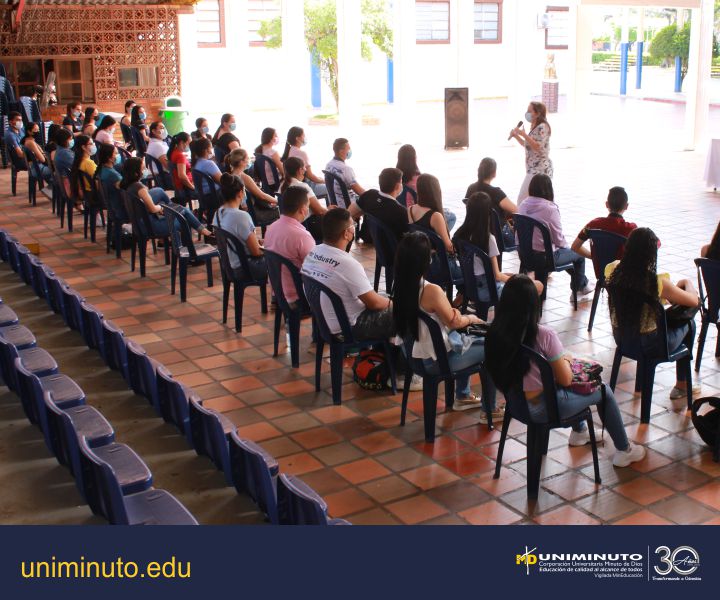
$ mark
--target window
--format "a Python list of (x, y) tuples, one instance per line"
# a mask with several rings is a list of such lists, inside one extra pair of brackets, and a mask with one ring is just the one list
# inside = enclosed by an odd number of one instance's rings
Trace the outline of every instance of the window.
[(502, 40), (502, 1), (495, 2), (484, 0), (475, 0), (474, 7), (474, 43), (500, 43)]
[(88, 59), (80, 59), (78, 60), (56, 60), (55, 62), (57, 97), (59, 103), (63, 104), (72, 101), (77, 101), (85, 103), (94, 101), (94, 89), (92, 60)]
[(200, 0), (196, 5), (195, 10), (197, 25), (197, 33), (198, 47), (225, 47), (224, 6), (224, 0)]
[(416, 41), (420, 43), (450, 43), (450, 30), (449, 26), (450, 16), (450, 6), (448, 1), (416, 1)]
[(548, 6), (547, 11), (549, 18), (549, 24), (545, 31), (545, 49), (568, 49), (569, 33), (569, 7)]
[(157, 67), (123, 67), (118, 69), (118, 88), (150, 88), (157, 87)]
[(248, 28), (250, 45), (264, 45), (265, 41), (258, 33), (263, 21), (268, 21), (281, 16), (281, 11), (280, 0), (248, 0)]

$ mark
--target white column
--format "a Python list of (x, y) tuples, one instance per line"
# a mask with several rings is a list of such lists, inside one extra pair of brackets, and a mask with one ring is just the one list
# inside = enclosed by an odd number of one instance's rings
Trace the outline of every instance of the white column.
[(339, 114), (340, 136), (350, 138), (361, 128), (362, 115), (360, 99), (362, 83), (359, 79), (361, 55), (361, 3), (356, 0), (336, 0), (338, 63), (338, 87), (339, 103), (338, 110)]
[[(451, 19), (454, 18), (456, 26), (453, 29), (454, 38), (453, 42), (457, 51), (456, 68), (456, 87), (468, 87), (471, 80), (471, 74), (473, 69), (477, 68), (474, 60), (474, 0), (457, 0), (455, 5), (450, 4), (455, 10), (455, 14), (451, 14)], [(469, 97), (472, 98), (472, 90)]]
[(567, 130), (564, 134), (564, 140), (571, 146), (575, 146), (581, 133), (587, 129), (582, 125), (587, 118), (587, 106), (590, 93), (590, 81), (592, 74), (592, 39), (593, 35), (592, 26), (594, 7), (579, 4), (571, 9), (571, 27), (575, 30), (575, 35), (570, 35), (568, 72), (564, 76), (567, 83), (564, 87), (567, 91), (567, 107), (568, 113)]
[(537, 28), (537, 17), (545, 12), (547, 2), (540, 0), (514, 0), (514, 28), (508, 27), (505, 32), (510, 36), (507, 41), (514, 44), (514, 56), (511, 73), (513, 81), (509, 98), (510, 126), (514, 126), (521, 117), (525, 114), (528, 102), (532, 96), (538, 96), (542, 93), (541, 84), (546, 56), (544, 45), (545, 31)]
[(645, 7), (637, 7), (638, 15), (637, 38), (637, 42), (644, 42), (645, 30)]
[(714, 4), (712, 0), (702, 0), (701, 8), (692, 9), (691, 20), (691, 33), (688, 72), (685, 78), (684, 85), (686, 96), (685, 121), (684, 135), (685, 139), (684, 146), (685, 150), (692, 150), (706, 138), (709, 114), (709, 90), (712, 54), (714, 15)]
[(197, 50), (197, 24), (195, 12), (178, 14), (178, 26), (177, 39), (178, 43), (181, 85), (180, 94), (183, 100), (183, 105), (191, 109), (198, 109), (198, 103), (202, 98), (196, 82), (200, 80), (202, 75), (198, 67), (196, 58)]
[(394, 111), (395, 142), (400, 143), (414, 143), (413, 136), (418, 135), (414, 117), (416, 108), (417, 96), (416, 92), (417, 88), (415, 72), (416, 29), (415, 0), (393, 0), (393, 16), (394, 27), (393, 36), (394, 94)]
[(282, 0), (281, 5), (282, 37), (283, 42), (282, 49), (284, 56), (283, 78), (287, 84), (284, 89), (293, 91), (290, 93), (286, 93), (284, 99), (285, 103), (287, 120), (293, 124), (303, 124), (307, 118), (307, 109), (309, 102), (309, 60), (304, 33), (304, 2), (293, 0)]
[(622, 10), (621, 38), (621, 43), (629, 43), (629, 34), (630, 8), (625, 6)]

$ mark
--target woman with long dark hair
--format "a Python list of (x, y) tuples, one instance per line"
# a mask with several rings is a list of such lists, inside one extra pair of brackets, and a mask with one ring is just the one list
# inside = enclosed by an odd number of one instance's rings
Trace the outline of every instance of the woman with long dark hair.
[(104, 185), (105, 194), (105, 198), (116, 218), (124, 222), (129, 220), (126, 210), (119, 193), (120, 184), (122, 180), (122, 175), (117, 169), (120, 156), (116, 145), (100, 144), (98, 152), (98, 168), (94, 176)]
[(192, 179), (191, 166), (188, 156), (190, 149), (191, 136), (185, 132), (180, 132), (171, 139), (166, 156), (167, 163), (172, 174), (175, 190), (186, 197), (192, 198), (196, 197), (194, 184)]
[(127, 126), (131, 126), (132, 120), (131, 122), (132, 116), (132, 110), (136, 104), (134, 100), (130, 99), (125, 102), (124, 107), (124, 114), (121, 119), (120, 123)]
[[(542, 401), (543, 387), (539, 367), (521, 354), (521, 346), (525, 345), (539, 353), (550, 363), (557, 388), (557, 401), (560, 418), (567, 418), (594, 404), (616, 448), (612, 465), (624, 467), (645, 457), (645, 447), (628, 442), (621, 415), (611, 389), (606, 387), (604, 404), (600, 388), (591, 394), (579, 394), (568, 389), (572, 381), (571, 359), (566, 353), (556, 332), (548, 326), (538, 324), (540, 302), (534, 282), (525, 275), (515, 275), (508, 280), (489, 329), (485, 343), (486, 354), (485, 365), (497, 387), (506, 395), (521, 384), (531, 417), (535, 422), (542, 423), (547, 421), (546, 404)], [(572, 446), (581, 446), (590, 442), (589, 434), (583, 422), (574, 426), (568, 442)]]
[[(430, 265), (432, 248), (427, 236), (420, 232), (413, 232), (404, 236), (398, 245), (394, 266), (393, 318), (398, 336), (404, 339), (409, 336), (413, 339), (412, 358), (423, 359), (428, 370), (437, 369), (437, 357), (426, 325), (419, 320), (420, 310), (429, 316), (440, 325), (451, 369), (460, 370), (485, 361), (484, 338), (475, 336), (462, 336), (450, 332), (483, 322), (476, 315), (464, 315), (450, 305), (443, 289), (436, 285), (425, 281), (425, 275)], [(481, 408), (481, 400), (471, 392), (468, 375), (456, 378), (454, 410)], [(483, 390), (488, 397), (493, 419), (502, 419), (504, 410), (495, 408), (495, 388)], [(480, 422), (487, 422), (487, 417), (483, 411)]]
[[(96, 154), (97, 148), (92, 139), (85, 135), (80, 135), (75, 138), (73, 150), (74, 154), (74, 158), (70, 173), (70, 186), (71, 192), (76, 201), (76, 206), (80, 206), (82, 201), (80, 190), (80, 170), (89, 176), (93, 180), (97, 166), (91, 157)], [(83, 186), (86, 191), (90, 191), (91, 187), (87, 180), (84, 180)]]
[(135, 105), (131, 111), (131, 128), (139, 133), (142, 143), (143, 141), (144, 146), (136, 149), (139, 153), (144, 153), (150, 140), (148, 127), (146, 123), (147, 115), (146, 111), (142, 105)]
[(517, 140), (519, 144), (525, 148), (526, 156), (526, 176), (521, 187), (518, 197), (518, 206), (528, 197), (529, 182), (535, 174), (545, 174), (552, 179), (553, 173), (553, 164), (549, 157), (551, 128), (547, 120), (547, 107), (541, 102), (529, 102), (525, 118), (530, 124), (530, 130), (527, 134), (522, 125), (512, 130), (510, 136)]
[(247, 193), (251, 194), (254, 198), (273, 206), (277, 206), (277, 201), (275, 197), (267, 194), (260, 189), (252, 178), (246, 172), (250, 167), (250, 159), (246, 149), (238, 148), (228, 154), (225, 158), (225, 163), (230, 173), (240, 177)]
[[(411, 189), (417, 192), (417, 180), (421, 173), (417, 164), (417, 156), (415, 148), (409, 144), (404, 144), (398, 150), (397, 161), (396, 168), (403, 172), (402, 179), (403, 186)], [(415, 203), (413, 195), (405, 190), (404, 197), (399, 199), (401, 205), (409, 207)]]
[[(273, 148), (279, 141), (275, 128), (265, 128), (261, 134), (261, 143), (254, 150), (254, 155), (263, 155), (271, 159), (275, 165), (279, 174), (280, 178), (284, 178), (284, 171), (281, 159), (279, 153)], [(270, 186), (280, 182), (276, 182), (270, 166), (266, 165), (265, 172), (266, 178)]]
[(114, 135), (116, 126), (116, 122), (114, 118), (109, 115), (105, 115), (92, 135), (92, 137), (97, 143), (114, 145), (115, 143)]
[(317, 175), (313, 172), (307, 152), (302, 149), (307, 143), (307, 139), (304, 131), (301, 127), (293, 126), (288, 130), (285, 147), (281, 160), (284, 164), (287, 159), (292, 157), (299, 158), (305, 163), (305, 177), (304, 182), (308, 184), (316, 196), (327, 196), (327, 189), (324, 182), (324, 179)]
[(96, 124), (99, 114), (98, 110), (94, 107), (90, 106), (85, 109), (82, 132), (84, 135), (91, 136), (93, 135), (97, 127)]
[(82, 110), (82, 104), (78, 102), (71, 102), (67, 104), (67, 111), (62, 123), (63, 127), (70, 131), (76, 137), (82, 134), (83, 129)]
[(720, 260), (720, 221), (711, 240), (710, 244), (704, 245), (701, 249), (701, 257), (710, 259), (715, 260)]
[(235, 133), (237, 126), (235, 116), (229, 113), (222, 114), (220, 125), (212, 138), (212, 145), (220, 148), (224, 157), (231, 151), (241, 147), (240, 141)]
[[(637, 228), (629, 235), (622, 258), (607, 265), (605, 272), (607, 286), (615, 291), (610, 297), (610, 314), (614, 333), (625, 340), (634, 339), (645, 348), (651, 348), (654, 343), (665, 343), (655, 339), (657, 335), (654, 313), (647, 304), (648, 300), (656, 300), (686, 307), (696, 307), (699, 303), (699, 297), (690, 279), (683, 279), (674, 284), (667, 273), (657, 274), (657, 260), (658, 238), (650, 228)], [(689, 348), (693, 347), (695, 332), (695, 321), (691, 320), (681, 327), (667, 327), (667, 345), (671, 352), (684, 343)], [(677, 361), (676, 370), (677, 380), (670, 394), (671, 399), (683, 398), (686, 394), (687, 386), (681, 366)], [(698, 382), (693, 387), (693, 395), (700, 392), (700, 386)]]

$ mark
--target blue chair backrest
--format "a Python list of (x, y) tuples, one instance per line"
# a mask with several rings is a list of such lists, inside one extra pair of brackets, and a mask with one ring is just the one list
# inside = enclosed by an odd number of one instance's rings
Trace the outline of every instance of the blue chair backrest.
[(268, 517), (271, 523), (279, 525), (277, 506), (276, 480), (279, 468), (278, 462), (257, 444), (248, 440), (241, 439), (236, 432), (232, 432), (230, 440), (230, 460), (232, 468), (233, 483), (239, 492), (247, 493)]
[(105, 346), (102, 322), (103, 322), (103, 315), (92, 305), (84, 301), (80, 305), (83, 330), (85, 336), (85, 340), (89, 348), (96, 349), (105, 359)]
[[(281, 179), (277, 168), (273, 161), (267, 156), (260, 154), (255, 154), (255, 163), (254, 165), (256, 177), (261, 181), (261, 187), (262, 191), (270, 195), (274, 194), (280, 188)], [(267, 176), (267, 169), (269, 168), (273, 176), (274, 183), (270, 183)]]
[(78, 182), (78, 189), (81, 196), (81, 200), (89, 205), (95, 205), (99, 204), (96, 192), (96, 181), (83, 171), (79, 170), (77, 172), (79, 177)]
[(305, 297), (299, 270), (290, 260), (272, 251), (265, 250), (264, 255), (268, 270), (268, 275), (279, 309), (286, 314), (299, 310), (296, 308), (292, 310), (286, 298), (282, 283), (281, 270), (284, 269), (290, 273), (297, 296), (302, 302), (306, 304)]
[[(8, 365), (14, 372), (7, 375), (13, 377), (23, 409), (30, 422), (34, 424), (38, 424), (43, 432), (48, 447), (52, 452), (54, 446), (47, 431), (47, 418), (44, 410), (42, 385), (38, 377), (24, 367), (22, 360), (15, 351), (15, 356)], [(9, 359), (13, 352), (8, 353), (7, 343), (0, 339), (0, 348)], [(3, 364), (7, 364), (7, 359), (3, 357)], [(2, 376), (5, 380), (5, 372)]]
[(376, 259), (380, 265), (384, 266), (388, 269), (393, 269), (394, 261), (398, 243), (395, 233), (385, 223), (373, 216), (366, 213), (364, 217), (369, 226), (376, 252)]
[(24, 246), (17, 241), (13, 240), (8, 245), (8, 261), (11, 267), (15, 272), (19, 273), (20, 268), (19, 253), (21, 248), (25, 251), (29, 251)]
[(324, 311), (321, 305), (321, 298), (323, 295), (330, 301), (341, 329), (340, 333), (343, 337), (345, 343), (351, 342), (354, 338), (347, 314), (341, 298), (326, 286), (318, 281), (304, 274), (301, 274), (305, 295), (321, 336), (325, 342), (330, 343), (333, 341), (334, 337), (330, 330), (326, 320)]
[(16, 241), (14, 237), (5, 229), (0, 229), (0, 257), (4, 262), (8, 262), (8, 248), (10, 241)]
[(311, 488), (300, 479), (294, 476), (281, 473), (278, 478), (277, 484), (278, 514), (280, 523), (286, 525), (328, 525), (327, 505), (323, 499)]
[(698, 285), (702, 299), (704, 297), (703, 288), (703, 281), (707, 300), (707, 312), (711, 322), (716, 324), (719, 319), (720, 307), (720, 261), (704, 258), (698, 258), (694, 261), (698, 269)]
[(165, 190), (174, 190), (174, 187), (171, 174), (163, 169), (161, 162), (156, 158), (146, 153), (144, 158), (152, 174), (155, 181), (155, 185), (160, 187)]
[(106, 363), (111, 369), (118, 370), (127, 381), (128, 377), (128, 363), (126, 341), (123, 331), (115, 325), (112, 321), (104, 320), (102, 323), (103, 327), (104, 343), (106, 351)]
[(80, 454), (76, 429), (71, 417), (54, 403), (51, 392), (45, 392), (42, 396), (47, 417), (48, 430), (52, 439), (55, 443), (56, 453), (59, 462), (67, 466), (75, 477), (79, 489), (84, 490), (82, 469), (80, 463)]
[(158, 401), (161, 415), (165, 421), (176, 425), (181, 432), (185, 434), (187, 439), (192, 443), (189, 414), (189, 391), (178, 381), (173, 378), (171, 373), (162, 365), (158, 365), (156, 372), (156, 382), (158, 393)]
[(604, 282), (605, 278), (605, 267), (611, 262), (621, 257), (627, 238), (618, 234), (598, 229), (590, 229), (588, 232), (592, 256), (592, 260), (595, 274), (598, 281)]
[(240, 260), (243, 275), (242, 282), (260, 282), (252, 278), (247, 255), (245, 251), (245, 247), (237, 237), (228, 231), (216, 226), (213, 231), (216, 237), (222, 276), (225, 281), (235, 281), (237, 277), (230, 263), (230, 252), (236, 255)]
[(18, 355), (16, 347), (0, 336), (0, 373), (6, 386), (12, 390), (17, 389), (17, 379), (14, 362)]
[[(527, 346), (521, 345), (521, 354), (526, 357), (539, 368), (543, 389), (541, 400), (545, 405), (548, 424), (559, 424), (559, 413), (557, 401), (557, 391), (551, 366), (542, 355)], [(522, 386), (522, 378), (514, 386), (505, 393), (507, 406), (506, 408), (515, 419), (527, 424), (533, 422)]]
[(504, 236), (503, 235), (503, 226), (505, 222), (504, 215), (495, 208), (491, 208), (491, 232), (495, 237), (498, 248), (501, 253), (515, 250), (518, 247), (514, 244), (510, 246), (506, 245)]
[(220, 471), (221, 470), (225, 475), (228, 486), (233, 484), (230, 464), (228, 439), (225, 435), (219, 415), (214, 411), (204, 408), (200, 399), (196, 396), (190, 396), (190, 423), (195, 450), (199, 454), (208, 456)]
[[(538, 268), (549, 271), (553, 271), (555, 267), (552, 245), (550, 234), (548, 227), (542, 222), (526, 215), (515, 214), (513, 217), (518, 243), (518, 251), (521, 262), (528, 271), (532, 271)], [(544, 247), (543, 256), (538, 256), (538, 252), (534, 250), (532, 245), (535, 229), (539, 231), (542, 237)]]
[(476, 303), (481, 303), (478, 293), (478, 289), (476, 285), (471, 284), (476, 278), (474, 271), (476, 257), (483, 263), (489, 295), (489, 301), (486, 303), (490, 306), (496, 306), (498, 302), (497, 287), (492, 262), (488, 254), (478, 247), (464, 240), (456, 240), (455, 243), (459, 251), (459, 260), (463, 274), (463, 278), (466, 283), (464, 292), (466, 298)]
[[(345, 204), (345, 208), (349, 207), (351, 201), (347, 187), (341, 177), (327, 170), (323, 170), (325, 184), (327, 189), (329, 204), (331, 205), (340, 206), (337, 196), (337, 190), (339, 190)], [(334, 187), (337, 183), (337, 189)]]
[(18, 246), (18, 265), (19, 269), (18, 272), (23, 281), (28, 285), (32, 285), (33, 279), (33, 271), (31, 261), (31, 259), (36, 258), (27, 248), (21, 245), (22, 246)]
[(80, 452), (92, 467), (93, 479), (97, 486), (97, 499), (100, 511), (111, 524), (128, 525), (129, 520), (120, 485), (114, 471), (110, 465), (95, 454), (83, 436), (79, 441)]
[(164, 205), (164, 214), (168, 222), (168, 226), (173, 254), (179, 257), (184, 247), (188, 252), (189, 260), (193, 261), (197, 259), (197, 255), (190, 226), (184, 216), (174, 207), (170, 205)]
[(449, 258), (445, 244), (441, 237), (434, 231), (411, 222), (408, 226), (409, 231), (414, 232), (420, 232), (426, 234), (436, 254), (436, 260), (439, 267), (437, 274), (433, 274), (427, 273), (426, 280), (439, 285), (445, 287), (453, 283), (449, 265)]
[(64, 316), (68, 327), (79, 332), (84, 335), (81, 306), (84, 299), (78, 292), (66, 284), (62, 288), (64, 307)]
[(143, 241), (154, 237), (152, 225), (150, 219), (150, 215), (142, 199), (137, 195), (123, 191), (123, 195), (127, 200), (126, 205), (132, 224), (133, 235)]
[(63, 287), (65, 284), (63, 280), (54, 274), (48, 274), (47, 278), (48, 288), (48, 302), (52, 310), (56, 313), (62, 313), (64, 309), (64, 300)]
[(46, 298), (48, 293), (47, 288), (47, 273), (52, 271), (42, 263), (40, 259), (35, 256), (31, 256), (29, 260), (30, 266), (32, 273), (32, 287), (36, 294), (40, 298)]
[(399, 204), (404, 207), (408, 207), (417, 203), (417, 192), (412, 188), (407, 185), (403, 185), (402, 191), (396, 199)]
[(215, 213), (222, 203), (216, 184), (212, 177), (196, 169), (192, 169), (191, 172), (201, 211), (204, 213), (208, 223), (212, 223), (213, 218)]
[(143, 347), (129, 339), (126, 344), (128, 361), (128, 370), (130, 377), (130, 387), (137, 394), (146, 398), (154, 408), (159, 409), (158, 396), (156, 377), (156, 368), (152, 361)]

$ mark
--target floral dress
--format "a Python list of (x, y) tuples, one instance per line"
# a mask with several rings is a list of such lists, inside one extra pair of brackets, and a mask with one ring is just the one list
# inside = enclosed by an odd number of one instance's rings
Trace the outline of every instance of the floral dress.
[(545, 174), (552, 178), (553, 174), (553, 164), (549, 157), (549, 146), (550, 132), (547, 123), (539, 123), (528, 135), (540, 145), (540, 150), (535, 152), (527, 142), (525, 146), (526, 156), (526, 170), (527, 174)]

